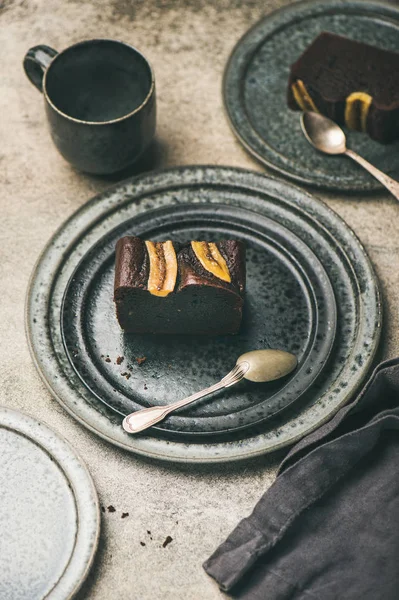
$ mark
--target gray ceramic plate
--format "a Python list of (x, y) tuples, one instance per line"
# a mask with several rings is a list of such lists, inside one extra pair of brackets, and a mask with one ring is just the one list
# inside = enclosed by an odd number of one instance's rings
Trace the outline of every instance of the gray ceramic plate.
[[(381, 189), (381, 185), (356, 164), (344, 157), (327, 157), (314, 150), (305, 139), (300, 129), (299, 113), (288, 110), (286, 102), (286, 91), (290, 66), (321, 31), (329, 31), (397, 52), (399, 45), (399, 10), (390, 4), (364, 0), (312, 0), (303, 2), (297, 2), (265, 17), (244, 35), (234, 49), (226, 67), (223, 86), (224, 102), (232, 128), (246, 148), (266, 165), (286, 176), (306, 184), (328, 189), (344, 191), (369, 191)], [(366, 135), (349, 132), (348, 145), (391, 176), (399, 180), (399, 143), (384, 146), (372, 141)]]
[[(262, 454), (293, 443), (328, 419), (341, 405), (347, 401), (365, 378), (379, 341), (381, 321), (381, 308), (378, 287), (371, 265), (361, 245), (352, 232), (335, 213), (303, 191), (285, 183), (249, 171), (216, 167), (187, 167), (141, 176), (120, 184), (86, 204), (62, 226), (46, 247), (34, 271), (27, 300), (27, 332), (33, 356), (40, 373), (54, 395), (74, 417), (87, 427), (111, 442), (134, 452), (167, 460), (199, 462), (231, 461)], [(145, 223), (148, 211), (168, 211), (168, 207), (191, 211), (193, 203), (206, 213), (212, 204), (216, 215), (220, 205), (229, 206), (232, 212), (236, 208), (272, 221), (300, 239), (319, 260), (331, 283), (337, 306), (337, 329), (333, 348), (327, 366), (300, 399), (282, 413), (260, 426), (232, 434), (230, 440), (207, 442), (181, 442), (154, 436), (130, 436), (121, 429), (121, 416), (112, 408), (107, 407), (83, 382), (69, 358), (64, 346), (61, 322), (64, 296), (72, 275), (80, 273), (92, 248), (117, 227), (123, 227), (132, 219)], [(222, 232), (224, 238), (231, 225), (233, 233), (237, 228), (230, 215), (225, 221)], [(109, 354), (116, 373), (118, 346), (102, 354)], [(106, 312), (110, 310), (110, 301), (108, 296)], [(104, 323), (105, 330), (110, 326)]]
[(94, 558), (99, 535), (100, 519), (97, 495), (89, 473), (67, 442), (58, 436), (46, 426), (21, 413), (2, 407), (0, 411), (0, 494), (1, 500), (0, 523), (1, 538), (0, 567), (0, 600), (42, 600), (65, 600), (73, 597), (85, 578)]
[[(65, 347), (72, 364), (83, 382), (98, 398), (124, 416), (141, 408), (168, 403), (202, 389), (219, 380), (233, 367), (238, 356), (252, 349), (276, 347), (294, 353), (298, 359), (298, 368), (288, 378), (267, 384), (256, 385), (246, 381), (237, 386), (187, 408), (151, 430), (185, 438), (226, 434), (264, 421), (299, 399), (316, 379), (326, 362), (334, 341), (336, 325), (336, 308), (332, 286), (319, 260), (299, 238), (281, 225), (254, 212), (225, 204), (211, 205), (184, 204), (148, 211), (125, 221), (103, 238), (86, 254), (69, 282), (64, 299), (61, 324)], [(247, 286), (242, 327), (238, 335), (213, 337), (133, 335), (123, 335), (116, 318), (113, 296), (115, 249), (117, 240), (126, 235), (137, 235), (145, 239), (185, 241), (193, 239), (218, 240), (222, 238), (239, 239), (246, 243)], [(146, 356), (146, 362), (139, 367), (135, 358)]]

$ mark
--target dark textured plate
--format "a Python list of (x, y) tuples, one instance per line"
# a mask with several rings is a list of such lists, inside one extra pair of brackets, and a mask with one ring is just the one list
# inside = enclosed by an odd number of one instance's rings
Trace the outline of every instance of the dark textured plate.
[[(390, 50), (399, 51), (399, 9), (389, 4), (364, 0), (313, 0), (303, 2), (296, 2), (265, 17), (244, 35), (234, 49), (226, 67), (223, 86), (224, 102), (232, 128), (246, 148), (266, 165), (287, 176), (303, 183), (333, 190), (348, 191), (368, 191), (381, 189), (381, 185), (363, 169), (345, 157), (328, 157), (319, 153), (308, 144), (301, 131), (298, 113), (287, 109), (286, 92), (290, 66), (321, 31), (329, 31)], [(348, 146), (357, 151), (375, 165), (399, 180), (399, 143), (384, 146), (370, 140), (366, 135), (348, 132)]]
[(43, 424), (21, 413), (0, 406), (0, 496), (1, 500), (0, 523), (1, 537), (0, 548), (0, 599), (5, 600), (19, 599), (40, 600), (64, 600), (73, 596), (83, 582), (93, 561), (99, 537), (100, 517), (97, 495), (89, 473), (66, 441), (61, 438)]
[[(315, 380), (326, 362), (333, 344), (336, 325), (336, 308), (332, 287), (320, 262), (304, 243), (289, 230), (277, 223), (252, 211), (226, 205), (200, 205), (191, 204), (150, 211), (126, 221), (101, 239), (84, 257), (67, 288), (62, 313), (62, 328), (66, 350), (74, 367), (87, 387), (101, 400), (124, 416), (143, 407), (169, 403), (206, 387), (222, 378), (234, 365), (239, 355), (252, 349), (279, 348), (296, 354), (299, 364), (294, 374), (281, 381), (260, 385), (244, 381), (238, 386), (190, 406), (152, 430), (194, 436), (230, 432), (264, 421), (297, 400)], [(247, 286), (243, 324), (237, 336), (198, 337), (137, 335), (123, 335), (116, 319), (113, 298), (115, 247), (117, 240), (126, 235), (137, 235), (146, 239), (185, 241), (192, 239), (239, 239), (245, 241), (247, 248)], [(148, 357), (143, 366), (137, 366), (136, 357)], [(120, 365), (117, 357), (125, 358)]]
[[(378, 285), (367, 255), (355, 235), (333, 211), (304, 191), (286, 183), (248, 171), (229, 168), (196, 166), (169, 170), (145, 175), (123, 182), (84, 205), (55, 234), (43, 252), (33, 273), (27, 299), (27, 332), (33, 358), (45, 382), (58, 401), (81, 423), (110, 442), (137, 453), (166, 460), (189, 462), (235, 461), (266, 453), (295, 442), (327, 420), (353, 395), (366, 376), (379, 342), (381, 322), (381, 306)], [(320, 261), (332, 285), (337, 306), (337, 329), (333, 348), (328, 365), (300, 399), (274, 418), (257, 427), (234, 433), (228, 440), (182, 442), (149, 435), (133, 436), (124, 432), (121, 426), (122, 417), (107, 406), (90, 391), (72, 365), (64, 346), (61, 325), (62, 304), (67, 286), (80, 263), (103, 237), (132, 219), (146, 219), (146, 212), (174, 206), (183, 209), (194, 204), (205, 210), (211, 203), (216, 213), (220, 204), (257, 213), (290, 231), (305, 244)], [(109, 357), (114, 362), (118, 356)], [(226, 363), (226, 371), (232, 366)]]

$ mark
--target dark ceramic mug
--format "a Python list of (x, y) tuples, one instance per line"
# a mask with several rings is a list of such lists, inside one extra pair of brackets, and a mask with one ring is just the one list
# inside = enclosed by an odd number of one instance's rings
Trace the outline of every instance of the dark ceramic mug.
[(156, 118), (155, 85), (153, 71), (144, 56), (133, 47), (121, 42), (107, 39), (95, 39), (76, 44), (59, 53), (47, 46), (41, 45), (30, 49), (24, 59), (24, 69), (29, 79), (44, 95), (47, 116), (53, 141), (64, 158), (77, 168), (83, 171), (98, 174), (114, 173), (128, 166), (138, 158), (150, 143), (155, 133)]

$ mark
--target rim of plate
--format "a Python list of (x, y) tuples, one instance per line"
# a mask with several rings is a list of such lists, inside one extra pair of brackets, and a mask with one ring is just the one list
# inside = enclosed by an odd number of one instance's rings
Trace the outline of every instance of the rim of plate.
[(101, 516), (98, 497), (91, 475), (82, 459), (65, 438), (53, 430), (43, 422), (37, 420), (31, 416), (17, 410), (2, 406), (0, 410), (0, 428), (4, 427), (24, 436), (35, 444), (51, 457), (52, 457), (67, 481), (73, 493), (77, 516), (77, 532), (74, 547), (69, 560), (61, 576), (46, 596), (47, 600), (65, 600), (74, 597), (85, 580), (92, 566), (99, 542)]

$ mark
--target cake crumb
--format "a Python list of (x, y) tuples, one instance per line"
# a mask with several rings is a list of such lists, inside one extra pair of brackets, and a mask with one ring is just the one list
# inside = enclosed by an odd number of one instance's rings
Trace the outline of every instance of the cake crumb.
[(145, 542), (141, 541), (140, 542), (141, 547), (142, 546), (146, 546)]
[(146, 384), (144, 384), (144, 390), (148, 390), (148, 388)]
[(129, 516), (129, 512), (123, 512), (121, 516), (122, 520), (123, 519)]
[(124, 358), (123, 356), (118, 356), (116, 360), (116, 364), (120, 365), (123, 362)]
[(113, 505), (109, 505), (107, 508), (108, 512), (113, 513), (116, 511), (116, 510)]
[(125, 377), (128, 380), (131, 376), (132, 375), (128, 372), (126, 371), (122, 373), (121, 372), (121, 376)]
[(105, 360), (105, 362), (110, 363), (111, 361), (112, 360), (108, 357), (106, 357)]
[(147, 534), (150, 535), (151, 535), (151, 531), (149, 530), (147, 530)]
[(163, 549), (164, 548), (168, 545), (173, 541), (173, 538), (169, 535), (168, 535), (162, 545)]
[(144, 356), (142, 357), (136, 357), (136, 359), (135, 359), (138, 365), (141, 366), (147, 359), (148, 358)]

